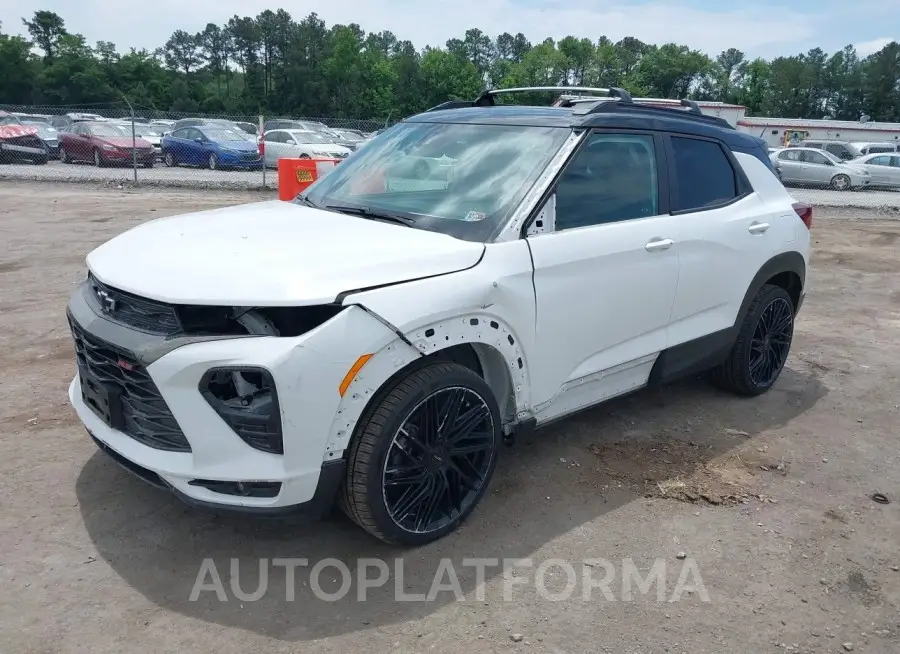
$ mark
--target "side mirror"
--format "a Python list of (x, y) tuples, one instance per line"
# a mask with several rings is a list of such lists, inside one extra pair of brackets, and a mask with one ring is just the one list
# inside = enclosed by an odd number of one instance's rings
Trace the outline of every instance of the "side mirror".
[(204, 139), (201, 137), (195, 137), (193, 140), (198, 143), (204, 143)]

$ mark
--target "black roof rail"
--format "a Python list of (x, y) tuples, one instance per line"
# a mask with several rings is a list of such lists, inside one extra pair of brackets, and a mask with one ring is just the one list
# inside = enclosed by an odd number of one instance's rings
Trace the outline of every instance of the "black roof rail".
[[(679, 107), (672, 106), (671, 102), (658, 104), (638, 101), (633, 103), (625, 103), (600, 100), (594, 104), (586, 107), (575, 107), (572, 114), (580, 116), (587, 116), (607, 113), (624, 112), (654, 113), (663, 112), (678, 117), (710, 123), (728, 129), (736, 129), (731, 124), (721, 117), (704, 114), (696, 102), (688, 100), (682, 100)], [(687, 107), (687, 111), (680, 108)]]

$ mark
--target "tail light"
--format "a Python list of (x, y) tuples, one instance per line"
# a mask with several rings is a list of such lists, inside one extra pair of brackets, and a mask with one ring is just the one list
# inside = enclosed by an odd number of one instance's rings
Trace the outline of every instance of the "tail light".
[(264, 136), (259, 136), (257, 140), (258, 146), (258, 152), (261, 157), (265, 155), (265, 143)]
[(811, 228), (813, 217), (813, 208), (811, 205), (804, 203), (795, 203), (792, 205), (794, 210), (809, 230)]

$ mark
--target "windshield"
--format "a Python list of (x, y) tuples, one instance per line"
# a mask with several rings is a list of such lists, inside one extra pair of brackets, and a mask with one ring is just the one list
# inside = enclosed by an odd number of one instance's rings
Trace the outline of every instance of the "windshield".
[(309, 188), (304, 198), (321, 208), (330, 205), (367, 208), (373, 212), (400, 214), (412, 220), (415, 227), (441, 232), (466, 240), (483, 242), (494, 237), (572, 131), (567, 128), (502, 125), (446, 124), (406, 122), (397, 124), (377, 137)]
[(205, 126), (202, 131), (209, 140), (217, 142), (246, 141), (246, 135), (223, 127), (213, 127)]
[(297, 131), (291, 133), (297, 142), (303, 144), (326, 144), (331, 142), (328, 139), (321, 135), (313, 132)]
[(130, 128), (128, 133), (120, 126), (112, 124), (94, 124), (89, 127), (91, 135), (103, 137), (130, 137)]

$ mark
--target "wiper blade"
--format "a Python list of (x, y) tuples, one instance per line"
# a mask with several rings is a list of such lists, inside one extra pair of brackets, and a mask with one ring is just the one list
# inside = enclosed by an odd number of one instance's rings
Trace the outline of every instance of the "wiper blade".
[(355, 215), (366, 218), (378, 220), (383, 220), (407, 226), (411, 226), (415, 224), (415, 220), (409, 217), (394, 213), (371, 209), (363, 207), (358, 207), (335, 205), (327, 205), (323, 208), (350, 215)]
[(304, 204), (311, 207), (317, 208), (319, 207), (304, 195), (298, 194), (293, 200), (298, 203)]

